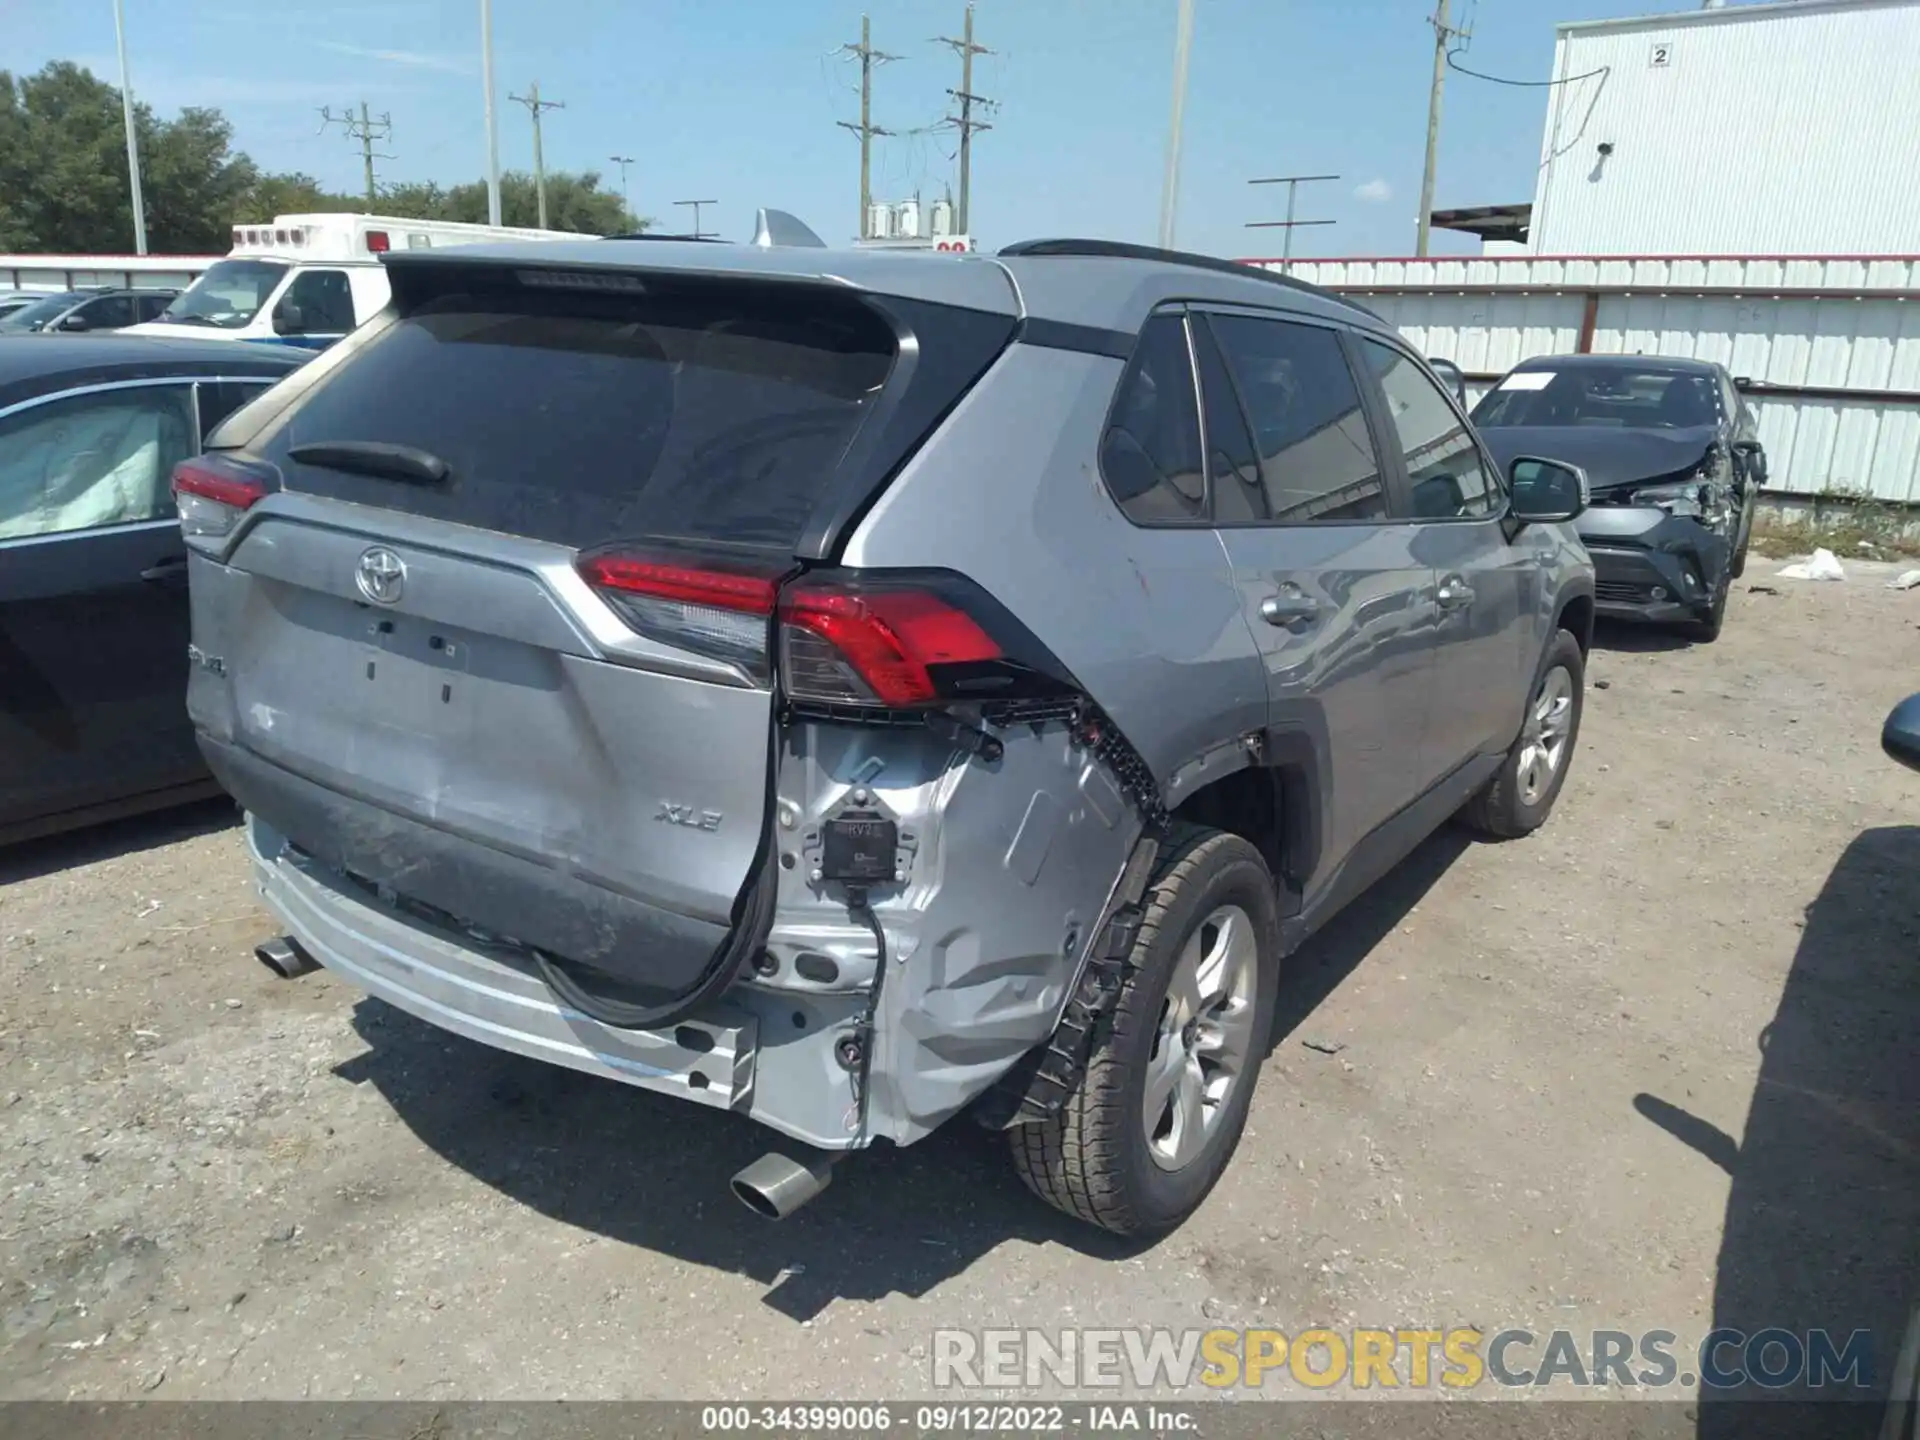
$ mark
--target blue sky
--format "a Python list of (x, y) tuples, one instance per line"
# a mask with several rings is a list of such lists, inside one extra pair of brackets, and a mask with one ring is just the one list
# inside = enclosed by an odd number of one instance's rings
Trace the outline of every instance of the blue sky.
[[(857, 141), (833, 121), (858, 116), (857, 66), (835, 48), (859, 37), (860, 0), (493, 0), (502, 168), (531, 166), (527, 112), (504, 97), (534, 81), (567, 107), (544, 118), (548, 166), (601, 169), (618, 183), (609, 155), (627, 154), (634, 209), (682, 229), (678, 198), (717, 198), (703, 225), (744, 240), (759, 204), (792, 210), (835, 243), (853, 234), (857, 210)], [(1302, 188), (1299, 215), (1338, 223), (1296, 231), (1296, 255), (1411, 253), (1432, 56), (1429, 0), (1197, 0), (1177, 243), (1234, 257), (1278, 253), (1279, 232), (1246, 230), (1245, 221), (1283, 216), (1282, 187), (1249, 187), (1257, 175), (1339, 173), (1341, 181)], [(124, 0), (135, 94), (166, 114), (185, 104), (217, 105), (236, 124), (236, 143), (270, 169), (301, 169), (346, 192), (360, 185), (359, 150), (336, 130), (319, 133), (318, 107), (368, 103), (393, 118), (383, 178), (464, 182), (485, 173), (477, 0)], [(974, 90), (1000, 102), (974, 149), (972, 230), (986, 246), (1039, 235), (1080, 234), (1151, 242), (1156, 237), (1170, 98), (1176, 0), (977, 0), (975, 39), (997, 53), (976, 60)], [(932, 37), (959, 34), (964, 0), (867, 0), (875, 46), (902, 57), (877, 71), (874, 121), (901, 134), (877, 142), (875, 188), (880, 198), (937, 197), (955, 177), (953, 132), (934, 128), (959, 82), (958, 57)], [(1531, 200), (1546, 94), (1448, 74), (1436, 202), (1446, 206)], [(1549, 74), (1555, 22), (1698, 8), (1691, 0), (1455, 0), (1455, 21), (1474, 30), (1464, 63), (1491, 74), (1538, 80)], [(0, 66), (20, 73), (66, 57), (116, 80), (111, 0), (13, 6), (0, 36)], [(1437, 233), (1436, 249), (1471, 251), (1478, 242)]]

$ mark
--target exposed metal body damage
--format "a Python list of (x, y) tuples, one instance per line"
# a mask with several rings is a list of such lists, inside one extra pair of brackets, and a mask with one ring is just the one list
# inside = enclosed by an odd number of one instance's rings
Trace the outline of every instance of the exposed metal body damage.
[[(871, 1053), (832, 1088), (845, 1113), (839, 1136), (815, 1135), (818, 1145), (916, 1141), (958, 1112), (1024, 1054), (1050, 1035), (1142, 822), (1109, 773), (1058, 721), (997, 730), (1004, 749), (994, 762), (966, 753), (922, 728), (859, 727), (801, 720), (785, 730), (779, 767), (776, 845), (782, 857), (778, 909), (766, 949), (774, 966), (741, 989), (873, 998)], [(844, 883), (818, 879), (805, 857), (823, 821), (850, 803), (893, 820), (909, 859), (898, 881), (872, 886), (867, 902), (886, 939), (886, 969), (875, 996), (875, 940)], [(805, 1099), (763, 1088), (755, 1113), (786, 1130), (773, 1109)], [(853, 1103), (865, 1078), (864, 1119)]]

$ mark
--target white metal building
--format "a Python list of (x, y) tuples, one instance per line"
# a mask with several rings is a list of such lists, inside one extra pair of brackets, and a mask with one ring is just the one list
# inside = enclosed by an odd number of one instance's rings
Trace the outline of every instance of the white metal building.
[(1554, 67), (1527, 247), (1536, 255), (1908, 255), (1920, 248), (1920, 0), (1792, 0), (1788, 3), (1726, 5), (1643, 18), (1559, 25)]

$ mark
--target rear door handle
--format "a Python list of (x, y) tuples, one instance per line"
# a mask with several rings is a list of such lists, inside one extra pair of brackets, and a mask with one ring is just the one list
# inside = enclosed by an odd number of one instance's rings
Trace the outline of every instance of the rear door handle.
[(1474, 601), (1474, 591), (1466, 584), (1462, 578), (1456, 575), (1446, 577), (1439, 586), (1435, 596), (1437, 602), (1442, 608), (1453, 609), (1464, 608)]
[(184, 556), (163, 561), (140, 572), (139, 578), (146, 582), (163, 584), (184, 581), (187, 576), (188, 562)]
[(1305, 626), (1319, 617), (1320, 605), (1313, 597), (1299, 593), (1283, 593), (1266, 597), (1260, 604), (1261, 617), (1270, 625), (1291, 629)]

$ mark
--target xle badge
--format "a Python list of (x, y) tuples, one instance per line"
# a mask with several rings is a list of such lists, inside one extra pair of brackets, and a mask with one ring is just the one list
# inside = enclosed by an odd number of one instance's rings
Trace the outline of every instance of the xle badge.
[(722, 812), (696, 810), (690, 806), (662, 801), (655, 817), (656, 821), (712, 832), (717, 830), (723, 819)]

